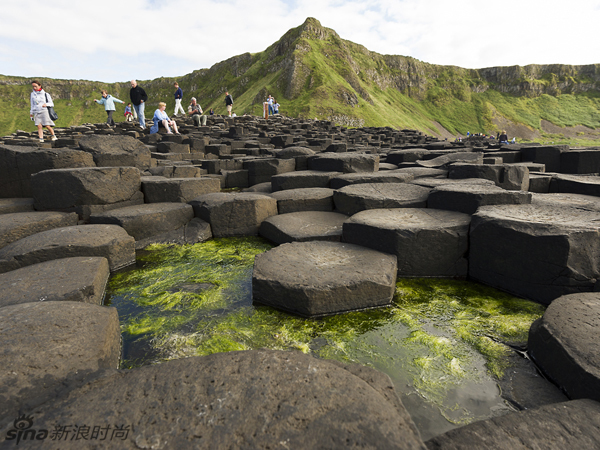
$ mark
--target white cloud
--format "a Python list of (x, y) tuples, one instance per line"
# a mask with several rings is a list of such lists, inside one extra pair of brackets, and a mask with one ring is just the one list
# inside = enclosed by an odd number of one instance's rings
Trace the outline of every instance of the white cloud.
[(438, 0), (315, 0), (293, 1), (277, 0), (250, 2), (239, 0), (173, 0), (168, 2), (152, 0), (54, 1), (29, 0), (22, 2), (10, 2), (3, 6), (0, 30), (0, 72), (11, 75), (93, 79), (105, 81), (125, 81), (133, 77), (141, 79), (182, 75), (206, 67), (240, 53), (261, 51), (281, 37), (288, 29), (298, 26), (309, 16), (317, 18), (324, 25), (337, 31), (340, 36), (380, 53), (411, 56), (426, 62), (474, 68), (502, 65), (541, 63), (587, 64), (600, 62), (600, 42), (595, 35), (595, 28), (600, 19), (599, 1), (575, 0), (557, 9), (542, 0), (509, 0), (487, 3), (471, 0), (442, 1)]

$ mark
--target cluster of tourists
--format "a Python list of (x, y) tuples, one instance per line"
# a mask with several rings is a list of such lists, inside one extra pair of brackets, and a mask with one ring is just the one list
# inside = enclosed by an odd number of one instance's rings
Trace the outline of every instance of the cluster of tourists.
[[(30, 117), (37, 127), (40, 142), (44, 142), (43, 127), (47, 128), (51, 135), (51, 140), (57, 140), (53, 128), (57, 119), (52, 98), (43, 88), (39, 81), (35, 80), (31, 82), (33, 88), (30, 98)], [(137, 121), (142, 129), (146, 129), (146, 124), (144, 112), (148, 96), (143, 88), (139, 86), (136, 80), (131, 80), (130, 98), (131, 102), (126, 105), (124, 113), (125, 120), (129, 122)], [(166, 111), (166, 102), (159, 102), (158, 107), (154, 113), (152, 120), (153, 124), (150, 129), (150, 133), (157, 133), (160, 128), (164, 128), (168, 134), (179, 133), (175, 119), (170, 119)], [(106, 123), (112, 126), (116, 125), (113, 116), (116, 111), (115, 103), (125, 104), (125, 102), (109, 94), (106, 90), (101, 90), (101, 99), (93, 99), (96, 104), (103, 105), (107, 115)], [(192, 97), (186, 113), (191, 116), (196, 126), (206, 126), (207, 116), (203, 111), (196, 98)], [(173, 86), (177, 89), (174, 94), (175, 100), (174, 117), (180, 112), (185, 116), (185, 112), (181, 104), (183, 97), (183, 92), (176, 81)], [(224, 101), (229, 117), (236, 116), (233, 112), (233, 98), (226, 90)], [(215, 115), (212, 107), (208, 115)]]

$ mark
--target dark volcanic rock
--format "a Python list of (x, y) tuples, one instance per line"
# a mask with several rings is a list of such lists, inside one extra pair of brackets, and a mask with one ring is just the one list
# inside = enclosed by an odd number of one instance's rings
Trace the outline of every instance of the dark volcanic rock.
[(338, 189), (348, 185), (368, 183), (401, 183), (408, 182), (414, 179), (414, 175), (405, 173), (398, 173), (395, 171), (385, 171), (387, 172), (359, 173), (354, 173), (339, 175), (332, 178), (330, 182), (330, 187), (333, 189)]
[(348, 215), (352, 215), (360, 211), (369, 209), (398, 208), (406, 207), (415, 208), (425, 207), (430, 189), (420, 186), (403, 183), (367, 183), (363, 184), (349, 185), (334, 192), (334, 201), (336, 209), (340, 212)]
[(134, 237), (136, 241), (136, 248), (142, 248), (154, 242), (185, 241), (185, 227), (194, 217), (192, 205), (180, 203), (151, 203), (142, 205), (116, 209), (109, 212), (90, 216), (90, 224), (111, 224), (118, 225), (124, 228), (130, 236)]
[(530, 331), (528, 345), (530, 355), (547, 376), (566, 392), (571, 399), (588, 398), (600, 401), (600, 354), (597, 349), (600, 338), (600, 292), (565, 295), (553, 301), (542, 317), (533, 324)]
[(322, 153), (308, 158), (308, 168), (311, 170), (317, 170), (331, 172), (355, 173), (362, 172), (373, 172), (378, 171), (379, 161), (379, 155), (374, 155), (351, 153)]
[(215, 193), (199, 196), (189, 203), (194, 207), (194, 214), (211, 225), (213, 235), (217, 237), (257, 235), (261, 222), (267, 218), (277, 214), (277, 201), (268, 195), (253, 193)]
[(5, 214), (23, 212), (27, 212), (34, 211), (33, 202), (34, 204), (33, 198), (0, 198), (0, 214)]
[(523, 191), (511, 191), (503, 189), (497, 186), (475, 185), (462, 185), (443, 185), (438, 187), (431, 191), (428, 198), (428, 208), (435, 208), (461, 212), (468, 214), (474, 214), (480, 206), (509, 204), (514, 205), (527, 204), (531, 203), (531, 193)]
[(14, 242), (0, 250), (0, 273), (46, 261), (69, 257), (84, 256), (99, 256), (108, 258), (111, 271), (119, 269), (135, 262), (134, 238), (128, 235), (124, 229), (115, 225), (83, 225), (58, 228), (35, 234)]
[(328, 211), (303, 211), (299, 212), (286, 213), (271, 217), (262, 222), (259, 231), (260, 235), (278, 244), (294, 242), (299, 242), (319, 240), (335, 241), (339, 242), (342, 235), (342, 226), (348, 216), (341, 214)]
[(291, 189), (272, 193), (271, 196), (277, 200), (278, 213), (283, 214), (304, 211), (333, 211), (333, 190), (326, 188), (305, 188), (303, 189)]
[(79, 147), (92, 155), (95, 163), (99, 167), (108, 167), (131, 166), (142, 170), (150, 167), (150, 150), (140, 141), (132, 137), (119, 135), (112, 136), (100, 135), (88, 135), (79, 138)]
[(101, 305), (109, 275), (108, 259), (100, 257), (74, 257), (54, 260), (36, 264), (0, 274), (0, 307), (16, 304), (45, 301), (75, 301)]
[(580, 400), (549, 405), (535, 409), (511, 413), (503, 416), (476, 422), (450, 431), (426, 441), (427, 448), (431, 450), (486, 449), (513, 450), (545, 449), (552, 450), (577, 449), (591, 449), (600, 447), (600, 404), (591, 400)]
[(206, 177), (198, 178), (171, 178), (169, 179), (157, 177), (144, 177), (142, 184), (142, 188), (146, 203), (177, 202), (181, 202), (186, 203), (201, 195), (209, 193), (219, 192), (221, 188), (220, 179)]
[(390, 305), (395, 288), (397, 265), (395, 256), (379, 252), (355, 245), (320, 241), (285, 244), (256, 256), (252, 282), (254, 301), (303, 316), (314, 317), (379, 306)]
[[(413, 423), (397, 396), (389, 377), (367, 367), (341, 364), (311, 357), (298, 352), (257, 350), (214, 354), (206, 357), (192, 357), (120, 372), (94, 381), (63, 398), (31, 411), (37, 424), (70, 423), (127, 424), (132, 426), (125, 439), (114, 440), (120, 449), (161, 448), (179, 449), (190, 448), (246, 448), (251, 449), (282, 448), (350, 448), (425, 449)], [(61, 449), (81, 448), (81, 441), (61, 441)], [(12, 425), (12, 420), (0, 429), (3, 437)]]
[(82, 205), (106, 205), (130, 200), (140, 192), (141, 181), (139, 169), (132, 167), (97, 167), (99, 168), (60, 169), (43, 171), (32, 176), (31, 183), (36, 210), (67, 210)]
[(529, 187), (529, 169), (524, 166), (505, 164), (498, 164), (494, 165), (486, 164), (454, 164), (449, 169), (448, 177), (456, 179), (467, 178), (481, 178), (491, 180), (498, 186), (504, 189), (528, 191)]
[(3, 369), (0, 373), (0, 419), (13, 419), (25, 411), (29, 413), (32, 408), (65, 393), (69, 384), (83, 379), (103, 369), (117, 368), (120, 357), (120, 330), (117, 309), (75, 302), (38, 302), (13, 305), (0, 308), (0, 357)]
[(397, 209), (377, 209), (359, 212), (346, 221), (343, 226), (343, 241), (371, 248), (396, 255), (398, 259), (398, 276), (406, 276), (427, 277), (431, 276), (446, 277), (467, 276), (467, 263), (468, 235), (470, 219), (468, 215), (455, 212), (431, 209), (399, 208)]
[(77, 225), (78, 217), (77, 213), (45, 212), (24, 212), (18, 213), (0, 215), (0, 249), (11, 243), (18, 240), (36, 233), (55, 228)]
[(529, 298), (547, 304), (559, 296), (577, 292), (591, 291), (600, 275), (600, 213), (573, 208), (535, 205), (499, 205), (481, 207), (472, 219), (470, 237), (469, 276), (476, 280), (522, 297)]

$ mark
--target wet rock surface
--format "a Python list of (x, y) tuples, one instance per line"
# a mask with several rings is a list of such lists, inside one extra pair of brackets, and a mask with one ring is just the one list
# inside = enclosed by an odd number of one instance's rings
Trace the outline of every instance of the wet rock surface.
[(588, 398), (600, 401), (600, 354), (597, 350), (597, 344), (600, 338), (600, 292), (565, 295), (553, 301), (542, 317), (533, 324), (530, 331), (528, 346), (531, 356), (546, 375), (567, 393), (571, 399)]
[(426, 441), (427, 449), (457, 449), (472, 448), (521, 449), (541, 448), (548, 449), (583, 448), (597, 448), (600, 444), (600, 404), (591, 400), (579, 400), (544, 406), (536, 409), (511, 413), (504, 416), (474, 423), (448, 432), (442, 435)]

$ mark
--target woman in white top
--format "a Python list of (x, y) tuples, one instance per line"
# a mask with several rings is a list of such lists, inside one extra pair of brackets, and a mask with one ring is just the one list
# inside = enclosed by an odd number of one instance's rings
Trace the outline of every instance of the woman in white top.
[(31, 105), (30, 112), (30, 116), (38, 128), (38, 133), (40, 142), (44, 142), (43, 133), (43, 127), (45, 126), (51, 133), (53, 141), (57, 139), (52, 128), (56, 124), (50, 119), (47, 108), (49, 106), (54, 106), (51, 96), (42, 89), (42, 84), (35, 80), (31, 82), (33, 90), (30, 96), (30, 101)]

